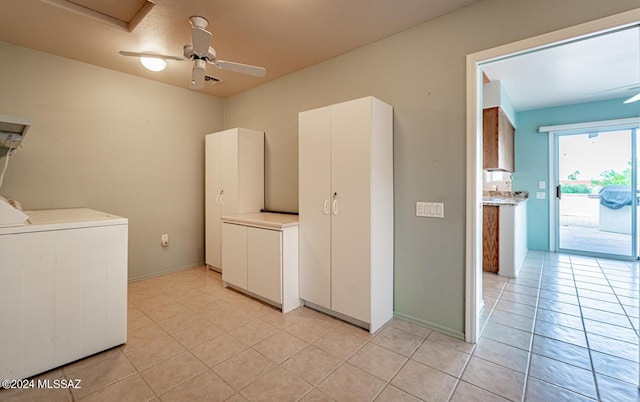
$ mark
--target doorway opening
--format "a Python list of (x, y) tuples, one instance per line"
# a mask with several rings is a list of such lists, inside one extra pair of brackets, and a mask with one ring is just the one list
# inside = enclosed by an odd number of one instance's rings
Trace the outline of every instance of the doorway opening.
[(497, 60), (524, 54), (578, 40), (582, 40), (636, 25), (640, 22), (640, 9), (627, 12), (513, 43), (472, 54), (467, 56), (467, 154), (466, 217), (466, 243), (465, 338), (467, 342), (475, 343), (479, 336), (480, 327), (479, 318), (483, 304), (482, 295), (482, 112), (482, 65)]

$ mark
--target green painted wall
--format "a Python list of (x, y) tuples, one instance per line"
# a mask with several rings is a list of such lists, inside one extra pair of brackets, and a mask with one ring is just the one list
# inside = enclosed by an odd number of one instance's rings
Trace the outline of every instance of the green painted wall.
[[(465, 280), (466, 85), (465, 80), (466, 55), (639, 7), (638, 0), (485, 0), (327, 61), (229, 98), (225, 102), (225, 123), (226, 127), (241, 126), (264, 129), (266, 133), (266, 206), (272, 209), (297, 210), (297, 119), (300, 111), (370, 95), (375, 96), (394, 106), (395, 247), (394, 308), (397, 315), (462, 338), (464, 332)], [(415, 201), (437, 201), (445, 203), (445, 219), (415, 217)]]

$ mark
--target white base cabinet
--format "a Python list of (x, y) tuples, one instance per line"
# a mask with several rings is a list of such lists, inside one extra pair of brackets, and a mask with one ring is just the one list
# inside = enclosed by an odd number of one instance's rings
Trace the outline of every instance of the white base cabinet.
[(373, 333), (393, 317), (393, 247), (393, 108), (373, 96), (333, 105), (299, 113), (299, 210), (300, 296), (306, 305), (320, 309), (367, 328)]
[(527, 215), (526, 200), (514, 205), (501, 205), (499, 209), (499, 267), (498, 274), (505, 277), (517, 278), (520, 270), (523, 264), (528, 250), (527, 241)]
[(264, 132), (241, 128), (235, 128), (207, 135), (205, 139), (205, 262), (211, 268), (219, 271), (221, 267), (221, 223), (220, 218), (224, 215), (259, 212), (264, 207)]
[(278, 307), (287, 312), (299, 306), (298, 289), (298, 235), (297, 216), (271, 213), (257, 213), (226, 216), (222, 217), (222, 276), (225, 286), (230, 286)]
[(31, 224), (18, 227), (0, 228), (0, 304), (3, 308), (0, 326), (0, 378), (18, 380), (38, 374), (126, 342), (127, 306), (127, 246), (128, 228), (127, 219), (88, 209), (63, 209), (56, 210), (27, 211)]

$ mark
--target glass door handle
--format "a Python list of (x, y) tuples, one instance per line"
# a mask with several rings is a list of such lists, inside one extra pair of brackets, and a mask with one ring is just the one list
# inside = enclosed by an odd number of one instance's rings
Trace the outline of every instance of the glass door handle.
[(559, 199), (563, 198), (562, 197), (562, 192), (561, 185), (557, 185), (556, 188), (556, 197)]

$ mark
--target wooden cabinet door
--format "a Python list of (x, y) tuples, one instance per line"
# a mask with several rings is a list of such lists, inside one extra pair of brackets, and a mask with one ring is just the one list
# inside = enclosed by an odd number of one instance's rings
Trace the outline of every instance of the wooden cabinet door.
[(514, 136), (515, 132), (514, 128), (502, 110), (498, 108), (498, 143), (499, 145), (498, 166), (507, 171), (512, 172), (515, 170), (514, 161)]
[(370, 322), (371, 294), (371, 139), (371, 98), (365, 98), (332, 106), (331, 161), (332, 205), (332, 276), (331, 280), (332, 296), (332, 310), (366, 322)]
[(484, 205), (483, 208), (483, 271), (490, 272), (498, 272), (499, 268), (499, 206)]
[(514, 171), (514, 138), (515, 130), (509, 120), (500, 107), (487, 108), (483, 110), (483, 169), (502, 170), (512, 172)]
[(299, 292), (300, 298), (325, 308), (331, 308), (331, 153), (331, 117), (330, 108), (326, 107), (300, 113), (299, 118), (299, 273)]
[(222, 223), (222, 277), (223, 281), (239, 287), (247, 290), (247, 227), (228, 223)]
[(483, 111), (483, 169), (497, 169), (498, 167), (499, 154), (498, 133), (498, 107), (485, 109)]
[(251, 292), (270, 300), (278, 303), (282, 303), (282, 235), (280, 231), (271, 230), (249, 227), (247, 235), (247, 289)]

